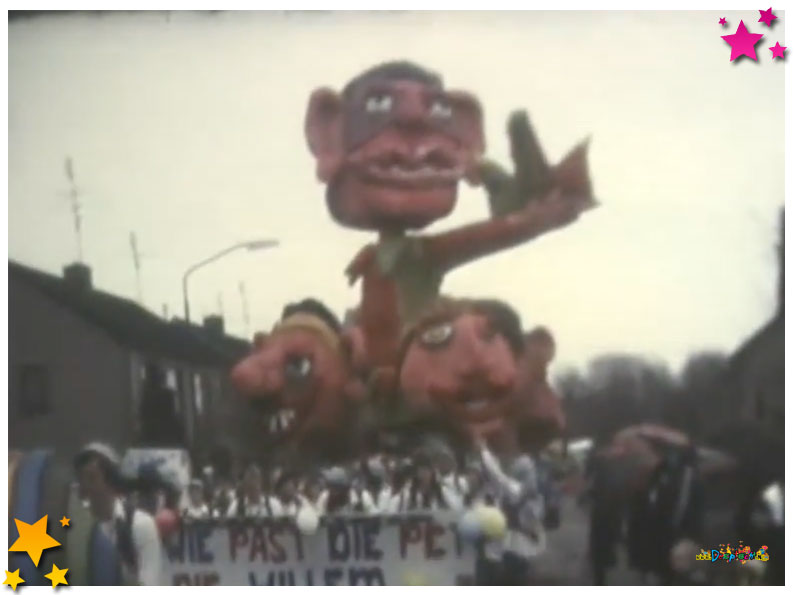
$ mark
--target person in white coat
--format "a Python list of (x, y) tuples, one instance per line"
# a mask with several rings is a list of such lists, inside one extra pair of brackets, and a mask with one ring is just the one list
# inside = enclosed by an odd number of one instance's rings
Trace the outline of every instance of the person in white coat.
[(391, 501), (394, 495), (391, 483), (389, 471), (382, 457), (377, 455), (370, 457), (362, 463), (362, 489), (369, 494), (374, 506), (374, 514), (389, 514), (391, 511)]
[(356, 513), (377, 514), (375, 503), (369, 493), (365, 490), (353, 487), (350, 475), (346, 470), (340, 467), (332, 467), (323, 473), (326, 488), (321, 493), (317, 501), (316, 507), (318, 514), (323, 515)]
[(317, 512), (316, 507), (316, 502), (302, 492), (301, 483), (297, 474), (288, 471), (281, 474), (276, 485), (276, 492), (281, 509), (281, 516), (296, 518), (301, 511), (306, 508), (310, 508)]
[(278, 499), (264, 492), (262, 474), (257, 466), (251, 465), (247, 469), (244, 475), (242, 487), (230, 505), (226, 516), (232, 518), (236, 517), (249, 518), (264, 518), (282, 516), (282, 508)]
[(205, 519), (210, 518), (211, 515), (209, 507), (204, 500), (204, 488), (201, 480), (195, 479), (190, 482), (188, 490), (186, 502), (182, 512), (182, 517), (190, 520)]
[(463, 506), (462, 498), (455, 489), (442, 483), (432, 465), (430, 458), (422, 452), (414, 457), (412, 474), (406, 485), (392, 498), (390, 507), (393, 512), (427, 511), (440, 510), (462, 510)]
[(505, 514), (508, 527), (503, 546), (501, 585), (525, 585), (528, 577), (530, 559), (544, 551), (546, 546), (545, 532), (543, 528), (543, 500), (537, 482), (537, 476), (534, 463), (529, 455), (521, 455), (513, 461), (509, 475), (504, 473), (498, 460), (482, 442), (480, 446), (481, 459), (488, 479), (498, 492), (501, 509)]
[(432, 460), (439, 477), (440, 482), (446, 489), (455, 493), (457, 499), (463, 499), (469, 491), (468, 481), (465, 475), (458, 471), (456, 459), (451, 449), (445, 443), (439, 443), (434, 450)]
[(162, 585), (162, 548), (157, 527), (153, 517), (143, 510), (136, 508), (130, 499), (123, 496), (123, 481), (120, 470), (120, 460), (113, 447), (100, 443), (91, 443), (79, 452), (74, 461), (81, 499), (87, 500), (93, 517), (97, 522), (100, 529), (114, 545), (119, 555), (123, 580), (126, 585), (149, 586)]

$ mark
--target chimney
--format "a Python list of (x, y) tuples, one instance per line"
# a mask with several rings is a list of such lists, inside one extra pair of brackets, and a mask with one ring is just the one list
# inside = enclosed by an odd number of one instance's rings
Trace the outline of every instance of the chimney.
[(92, 276), (91, 269), (87, 266), (81, 263), (73, 263), (63, 268), (63, 275), (66, 285), (72, 289), (78, 291), (90, 291), (92, 288)]
[(225, 333), (223, 317), (218, 315), (212, 315), (204, 317), (203, 326), (208, 333), (217, 337), (222, 337)]

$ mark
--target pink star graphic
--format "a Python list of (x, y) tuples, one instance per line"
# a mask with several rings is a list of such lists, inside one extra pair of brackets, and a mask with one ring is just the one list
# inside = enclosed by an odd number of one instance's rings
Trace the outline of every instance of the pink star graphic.
[(768, 10), (764, 11), (759, 10), (761, 17), (758, 22), (761, 22), (765, 24), (770, 28), (772, 24), (772, 21), (778, 18), (778, 17), (772, 14), (772, 9), (771, 6)]
[(726, 26), (727, 24), (727, 22), (725, 18), (724, 17), (719, 19), (719, 24), (723, 26)]
[(784, 59), (784, 53), (788, 46), (781, 46), (777, 41), (775, 46), (769, 48), (772, 53), (772, 57), (773, 59), (777, 58)]
[(743, 55), (747, 56), (757, 62), (757, 56), (755, 50), (755, 45), (763, 38), (763, 34), (755, 34), (749, 33), (743, 22), (741, 20), (737, 30), (733, 35), (720, 36), (732, 47), (730, 59), (731, 62)]

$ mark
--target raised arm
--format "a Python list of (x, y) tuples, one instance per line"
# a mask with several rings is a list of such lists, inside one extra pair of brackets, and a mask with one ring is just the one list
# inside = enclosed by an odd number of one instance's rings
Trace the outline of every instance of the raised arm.
[(576, 220), (581, 212), (589, 207), (589, 199), (577, 196), (563, 195), (561, 191), (555, 188), (543, 199), (530, 201), (518, 211), (489, 220), (468, 225), (451, 231), (427, 238), (426, 253), (442, 271), (448, 271), (461, 265), (492, 253), (518, 245), (549, 231), (560, 228)]
[(521, 491), (521, 487), (520, 483), (504, 473), (498, 461), (482, 441), (479, 445), (480, 458), (483, 464), (483, 468), (490, 482), (496, 486), (505, 493), (512, 499), (517, 497)]
[(492, 219), (467, 226), (428, 238), (426, 248), (429, 257), (434, 260), (440, 269), (446, 271), (491, 253), (518, 245), (549, 231), (560, 228), (575, 221), (583, 211), (596, 206), (589, 177), (587, 161), (588, 141), (580, 143), (556, 166), (548, 167), (534, 132), (525, 113), (517, 112), (511, 116), (508, 127), (515, 173), (511, 175), (495, 163), (487, 161), (481, 163), (478, 178), (487, 189)]

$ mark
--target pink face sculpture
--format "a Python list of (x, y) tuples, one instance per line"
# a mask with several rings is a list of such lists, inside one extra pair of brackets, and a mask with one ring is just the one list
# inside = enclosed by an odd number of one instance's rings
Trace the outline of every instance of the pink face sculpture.
[(321, 317), (309, 312), (296, 312), (285, 317), (269, 335), (259, 337), (253, 352), (233, 369), (231, 379), (237, 393), (249, 399), (263, 418), (263, 429), (275, 443), (285, 443), (299, 446), (311, 441), (312, 437), (321, 434), (326, 436), (345, 432), (346, 410), (349, 405), (363, 397), (363, 387), (356, 381), (351, 372), (349, 348), (337, 329)]
[(477, 100), (468, 93), (444, 90), (440, 77), (416, 65), (405, 62), (394, 62), (377, 66), (354, 78), (340, 94), (329, 88), (317, 89), (312, 93), (307, 110), (305, 128), (308, 145), (316, 160), (318, 178), (328, 185), (326, 197), (331, 215), (342, 225), (369, 230), (400, 230), (423, 227), (448, 214), (454, 208), (459, 180), (474, 176), (475, 163), (484, 150), (481, 109)]
[(507, 307), (494, 302), (477, 302), (441, 300), (408, 335), (399, 375), (400, 389), (409, 409), (434, 415), (442, 414), (473, 432), (503, 431), (506, 426), (505, 414), (513, 407), (514, 392), (518, 376), (517, 353), (521, 347), (520, 323), (516, 315)]

